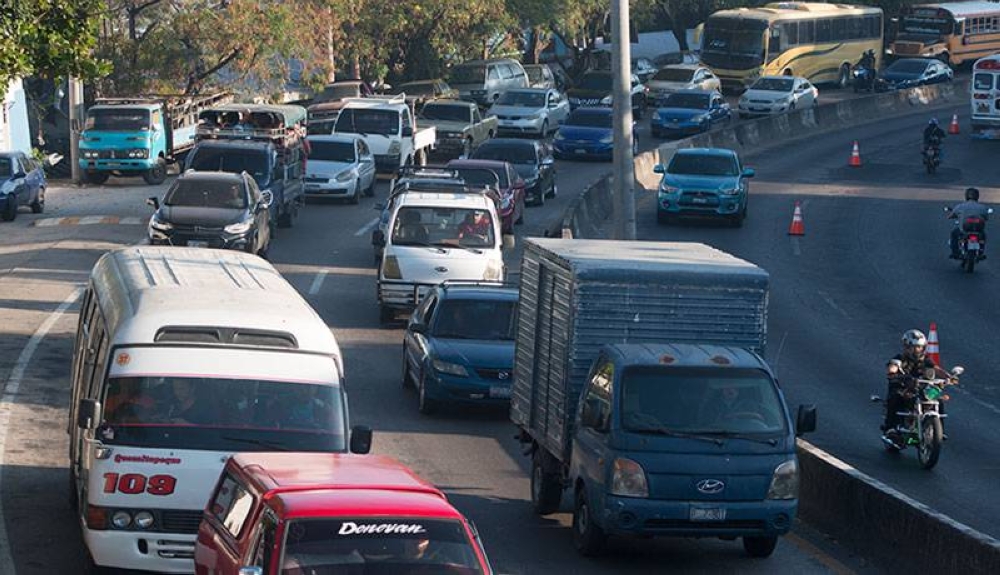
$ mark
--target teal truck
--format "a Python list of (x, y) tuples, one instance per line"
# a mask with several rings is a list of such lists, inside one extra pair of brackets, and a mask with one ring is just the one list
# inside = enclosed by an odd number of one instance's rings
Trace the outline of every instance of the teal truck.
[(98, 99), (87, 111), (84, 129), (79, 140), (79, 165), (87, 182), (97, 184), (105, 183), (110, 176), (127, 177), (141, 176), (149, 185), (161, 184), (166, 178), (167, 165), (176, 161), (179, 156), (194, 146), (199, 111), (230, 101), (232, 96), (222, 93), (209, 96), (152, 96)]

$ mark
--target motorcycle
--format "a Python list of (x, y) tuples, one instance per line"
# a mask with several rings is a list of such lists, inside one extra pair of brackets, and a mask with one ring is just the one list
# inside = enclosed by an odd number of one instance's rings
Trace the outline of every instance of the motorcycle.
[[(968, 273), (972, 273), (977, 263), (985, 258), (985, 219), (980, 217), (967, 217), (960, 223), (962, 235), (958, 243), (960, 267)], [(952, 207), (944, 207), (947, 214), (952, 211)], [(993, 214), (993, 209), (989, 208), (986, 214)]]
[(863, 91), (873, 92), (876, 88), (876, 71), (868, 66), (857, 64), (852, 68), (852, 79), (853, 91), (856, 93)]
[(940, 145), (940, 141), (933, 141), (924, 147), (923, 154), (923, 160), (927, 173), (933, 175), (936, 171), (941, 162), (940, 155), (941, 157)]
[[(946, 378), (937, 377), (937, 370), (929, 367), (921, 377), (902, 376), (907, 379), (903, 394), (910, 404), (909, 410), (897, 412), (903, 421), (894, 429), (889, 430), (881, 437), (887, 451), (897, 453), (913, 445), (917, 450), (918, 461), (923, 469), (931, 469), (938, 463), (943, 441), (943, 432), (942, 419), (947, 416), (939, 412), (941, 403), (951, 398), (944, 392), (948, 386), (957, 385), (959, 376), (964, 372), (964, 367), (956, 366), (951, 370)], [(891, 360), (901, 369), (903, 364), (898, 360)], [(872, 400), (881, 401), (877, 396), (873, 396)]]

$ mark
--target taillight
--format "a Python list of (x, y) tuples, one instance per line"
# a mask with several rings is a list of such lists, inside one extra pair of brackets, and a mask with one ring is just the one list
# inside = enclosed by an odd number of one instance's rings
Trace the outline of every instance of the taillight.
[(973, 242), (978, 242), (979, 240), (978, 236), (976, 235), (970, 235), (968, 239)]
[(989, 99), (989, 96), (990, 97), (988, 93), (975, 93), (973, 96), (974, 99)]

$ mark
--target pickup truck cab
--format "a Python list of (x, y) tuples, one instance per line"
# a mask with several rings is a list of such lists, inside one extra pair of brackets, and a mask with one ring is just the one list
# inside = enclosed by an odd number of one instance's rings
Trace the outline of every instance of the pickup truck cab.
[(438, 140), (436, 150), (439, 154), (452, 157), (463, 156), (468, 157), (476, 147), (496, 134), (498, 129), (498, 119), (494, 116), (484, 118), (475, 103), (465, 101), (441, 99), (425, 103), (418, 117), (424, 125), (436, 127)]
[(334, 134), (356, 134), (363, 138), (375, 157), (376, 170), (381, 173), (395, 173), (401, 167), (413, 164), (415, 159), (425, 164), (426, 155), (435, 144), (437, 131), (432, 127), (418, 130), (415, 119), (405, 99), (405, 93), (390, 97), (349, 98), (345, 101), (333, 130)]
[(195, 574), (202, 575), (304, 575), (332, 573), (456, 573), (464, 575), (492, 575), (492, 571), (480, 539), (472, 523), (456, 510), (441, 491), (395, 460), (375, 455), (361, 457), (310, 453), (246, 453), (233, 455), (227, 462), (202, 517), (195, 549)]

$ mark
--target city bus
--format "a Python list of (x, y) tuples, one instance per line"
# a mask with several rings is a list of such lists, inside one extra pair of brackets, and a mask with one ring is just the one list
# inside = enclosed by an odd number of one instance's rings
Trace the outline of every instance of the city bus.
[(881, 9), (867, 6), (802, 2), (778, 2), (755, 8), (741, 8), (714, 12), (705, 23), (701, 47), (701, 60), (715, 72), (726, 91), (742, 91), (762, 75), (792, 75), (804, 77), (814, 83), (834, 82), (844, 88), (849, 83), (851, 66), (868, 50), (874, 50), (878, 63), (883, 49), (883, 14)]
[(908, 7), (899, 21), (894, 38), (887, 52), (890, 57), (920, 57), (937, 58), (952, 66), (1000, 52), (1000, 3), (985, 1), (967, 1), (916, 5)]
[(972, 137), (987, 139), (1000, 139), (1000, 53), (977, 60), (973, 65), (973, 75), (970, 88), (971, 94), (971, 133)]
[(234, 251), (162, 246), (121, 248), (103, 255), (93, 268), (80, 312), (72, 362), (69, 425), (70, 492), (86, 545), (87, 572), (107, 567), (148, 572), (191, 573), (197, 532), (205, 505), (227, 458), (235, 452), (263, 451), (366, 452), (372, 437), (368, 428), (349, 429), (343, 363), (338, 343), (327, 325), (271, 264), (253, 255)]

